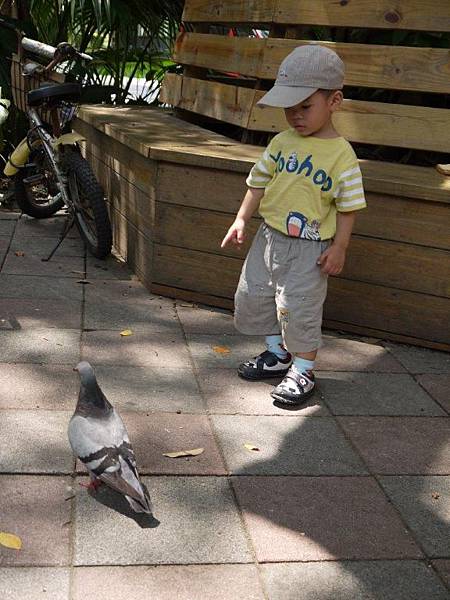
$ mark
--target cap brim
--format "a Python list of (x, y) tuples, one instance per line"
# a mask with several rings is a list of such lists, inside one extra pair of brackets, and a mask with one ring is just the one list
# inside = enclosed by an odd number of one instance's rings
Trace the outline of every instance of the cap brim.
[(261, 107), (268, 106), (273, 107), (288, 108), (300, 103), (316, 92), (320, 88), (303, 87), (280, 85), (274, 85), (274, 87), (265, 94), (256, 104)]

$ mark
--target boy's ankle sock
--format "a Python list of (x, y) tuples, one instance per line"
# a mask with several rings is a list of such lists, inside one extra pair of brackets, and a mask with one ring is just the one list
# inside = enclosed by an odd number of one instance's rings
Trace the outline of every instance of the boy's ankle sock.
[(299, 373), (306, 373), (309, 371), (313, 371), (315, 363), (315, 361), (306, 360), (306, 359), (299, 357), (295, 357), (294, 360), (293, 364), (293, 368)]
[(267, 348), (267, 350), (271, 352), (281, 359), (286, 359), (288, 356), (288, 351), (284, 348), (283, 343), (282, 335), (278, 334), (276, 335), (270, 335), (266, 336), (265, 340)]

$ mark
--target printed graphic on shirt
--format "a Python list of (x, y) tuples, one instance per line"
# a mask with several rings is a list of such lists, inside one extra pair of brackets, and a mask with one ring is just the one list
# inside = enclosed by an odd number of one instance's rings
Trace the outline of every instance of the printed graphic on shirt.
[(320, 241), (319, 229), (320, 225), (319, 221), (313, 220), (310, 225), (306, 216), (298, 212), (289, 212), (286, 222), (286, 226), (287, 234), (292, 237), (297, 237), (311, 240)]
[(289, 236), (315, 240), (327, 240), (334, 236), (336, 229), (336, 213), (363, 209), (366, 205), (361, 174), (357, 158), (349, 143), (343, 138), (334, 138), (327, 140), (310, 137), (300, 137), (295, 130), (290, 129), (275, 136), (251, 170), (246, 182), (249, 187), (264, 188), (264, 193), (259, 206), (259, 213), (268, 225)]
[(292, 152), (286, 159), (280, 150), (277, 155), (269, 154), (270, 159), (274, 161), (276, 165), (276, 172), (280, 173), (284, 171), (296, 176), (301, 175), (307, 177), (311, 177), (313, 183), (320, 187), (321, 191), (325, 192), (330, 190), (333, 186), (333, 182), (332, 178), (328, 176), (327, 172), (323, 169), (316, 169), (312, 161), (312, 154), (307, 155), (300, 163), (296, 152)]

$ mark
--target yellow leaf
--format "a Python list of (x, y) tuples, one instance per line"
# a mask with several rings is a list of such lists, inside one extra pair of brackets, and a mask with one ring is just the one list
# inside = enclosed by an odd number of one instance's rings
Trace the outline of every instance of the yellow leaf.
[(133, 335), (133, 331), (129, 329), (127, 329), (120, 332), (120, 335), (124, 337)]
[(259, 451), (260, 449), (252, 444), (248, 443), (245, 443), (244, 446), (247, 450), (252, 451)]
[(21, 539), (13, 534), (2, 532), (0, 532), (0, 545), (2, 545), (6, 547), (18, 550), (20, 550), (22, 546), (22, 542)]
[(25, 253), (22, 251), (16, 251), (15, 254), (16, 256), (21, 257), (25, 256)]
[(171, 458), (175, 458), (189, 456), (196, 456), (203, 453), (204, 452), (204, 448), (197, 448), (195, 449), (178, 451), (176, 452), (163, 453), (163, 455)]
[(231, 352), (230, 348), (229, 348), (225, 346), (213, 346), (213, 351), (217, 353), (223, 354), (227, 354)]

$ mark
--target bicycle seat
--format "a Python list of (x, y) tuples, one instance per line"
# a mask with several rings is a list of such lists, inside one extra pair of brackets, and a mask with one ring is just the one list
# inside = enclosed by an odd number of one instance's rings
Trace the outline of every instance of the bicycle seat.
[(60, 83), (44, 82), (39, 88), (29, 91), (27, 97), (29, 106), (36, 107), (45, 104), (52, 106), (56, 106), (59, 102), (63, 101), (75, 103), (78, 102), (81, 96), (81, 86), (77, 83)]

